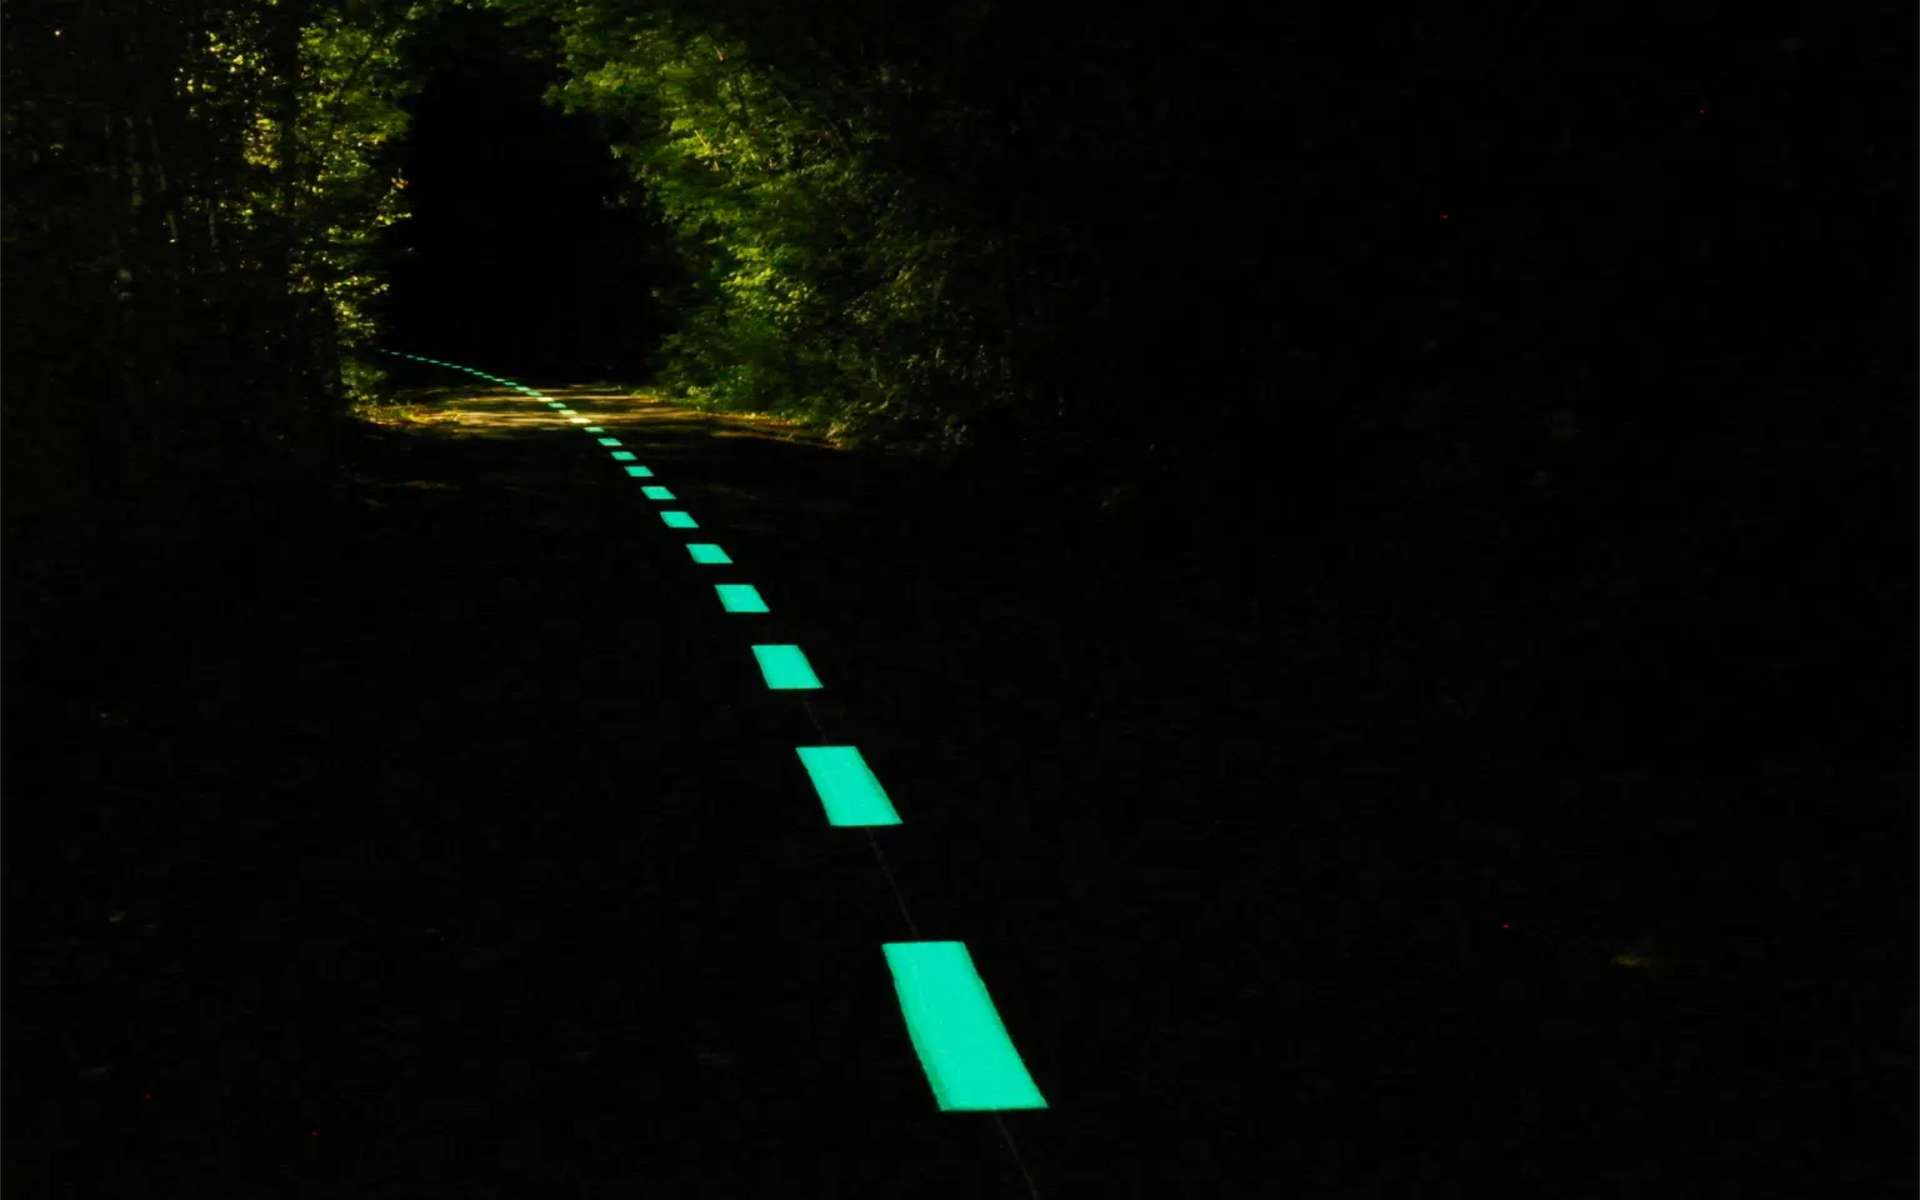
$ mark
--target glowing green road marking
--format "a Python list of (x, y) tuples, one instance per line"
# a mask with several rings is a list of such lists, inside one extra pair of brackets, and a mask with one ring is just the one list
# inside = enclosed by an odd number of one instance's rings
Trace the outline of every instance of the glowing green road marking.
[(888, 826), (902, 823), (885, 792), (855, 746), (802, 746), (795, 748), (820, 797), (830, 825), (841, 827)]
[(731, 564), (732, 560), (718, 544), (702, 543), (688, 543), (687, 547), (693, 562), (700, 564)]
[(672, 528), (681, 528), (685, 529), (698, 528), (697, 522), (686, 512), (674, 510), (664, 510), (660, 514), (665, 525)]
[(549, 401), (547, 406), (554, 410), (563, 409), (568, 406), (562, 402), (554, 401)]
[(597, 440), (600, 445), (608, 447), (618, 447), (622, 445), (619, 439), (611, 437), (600, 437)]
[(603, 427), (596, 425), (585, 425), (583, 431), (596, 434), (604, 433), (605, 431)]
[(765, 613), (770, 611), (755, 587), (749, 584), (716, 584), (715, 589), (724, 610), (731, 613)]
[(624, 468), (628, 476), (638, 478), (652, 477), (652, 473), (649, 467), (642, 465), (629, 465)]
[(1047, 1108), (1012, 1043), (963, 942), (883, 943), (911, 1040), (942, 1111), (992, 1111)]
[(753, 645), (752, 650), (770, 690), (806, 690), (822, 688), (821, 684), (798, 645)]
[(646, 498), (657, 501), (670, 500), (676, 499), (673, 493), (666, 487), (654, 485), (644, 486), (642, 490)]
[(627, 462), (636, 461), (636, 455), (629, 451), (621, 450), (615, 450), (611, 452), (611, 457), (616, 461)]

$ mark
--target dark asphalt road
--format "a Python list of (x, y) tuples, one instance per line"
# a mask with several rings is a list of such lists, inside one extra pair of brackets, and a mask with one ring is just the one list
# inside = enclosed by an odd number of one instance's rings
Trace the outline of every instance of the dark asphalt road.
[[(468, 423), (357, 434), (352, 488), (256, 543), (218, 547), (11, 632), (7, 743), (7, 1194), (23, 1196), (1023, 1196), (1027, 1188), (992, 1116), (938, 1114), (905, 1034), (879, 945), (908, 935), (966, 940), (1051, 1110), (1003, 1118), (1032, 1176), (1048, 1196), (1466, 1195), (1512, 1184), (1559, 1196), (1877, 1194), (1892, 1156), (1878, 1124), (1911, 1100), (1911, 1061), (1890, 1024), (1905, 970), (1859, 916), (1886, 894), (1911, 786), (1881, 774), (1556, 779), (1548, 766), (1441, 775), (1368, 754), (1363, 710), (1324, 690), (1341, 659), (1308, 622), (1240, 626), (1201, 579), (1114, 533), (1052, 520), (1013, 481), (939, 477), (556, 386), (627, 439), (771, 604), (768, 617), (723, 615), (700, 568), (602, 448), (519, 396), (450, 392)], [(791, 748), (818, 735), (799, 700), (764, 689), (747, 650), (756, 629), (802, 645), (827, 685), (812, 709), (829, 738), (861, 745), (906, 822), (876, 833), (898, 895), (862, 832), (828, 828)]]

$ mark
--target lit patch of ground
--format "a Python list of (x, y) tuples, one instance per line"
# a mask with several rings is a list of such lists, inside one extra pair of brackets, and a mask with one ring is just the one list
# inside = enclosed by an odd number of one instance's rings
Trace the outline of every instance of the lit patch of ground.
[(466, 437), (512, 436), (535, 429), (551, 428), (559, 419), (544, 401), (559, 401), (610, 431), (634, 435), (673, 425), (714, 438), (742, 438), (800, 444), (825, 449), (842, 448), (832, 438), (797, 421), (765, 413), (711, 412), (645, 395), (634, 395), (609, 384), (538, 387), (540, 400), (502, 386), (458, 385), (409, 389), (396, 393), (391, 403), (364, 406), (354, 413), (359, 420), (385, 428)]

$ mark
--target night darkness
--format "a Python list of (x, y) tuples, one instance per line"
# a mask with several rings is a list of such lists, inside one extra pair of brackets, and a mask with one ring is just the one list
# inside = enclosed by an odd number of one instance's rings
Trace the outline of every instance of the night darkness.
[(483, 361), (529, 375), (569, 374), (581, 378), (642, 378), (668, 322), (652, 292), (671, 287), (677, 269), (660, 232), (642, 209), (617, 207), (620, 197), (631, 190), (593, 117), (565, 115), (542, 100), (542, 93), (560, 74), (550, 58), (526, 52), (536, 30), (507, 31), (491, 13), (456, 10), (436, 17), (434, 35), (420, 38), (422, 92), (409, 103), (413, 117), (402, 162), (415, 216), (390, 230), (389, 344), (459, 361)]
[[(480, 0), (207, 0), (193, 5), (51, 0), (5, 12), (5, 1192), (8, 1197), (789, 1197), (1850, 1199), (1914, 1194), (1916, 1018), (1916, 223), (1914, 14), (1891, 0), (1777, 15), (1712, 0), (1519, 6), (1186, 3), (1152, 10), (970, 0)], [(961, 1113), (926, 1063), (958, 1008), (912, 1023), (885, 947), (963, 942), (1029, 1080)], [(762, 651), (801, 649), (815, 687), (775, 678)], [(398, 177), (412, 215), (361, 241)]]

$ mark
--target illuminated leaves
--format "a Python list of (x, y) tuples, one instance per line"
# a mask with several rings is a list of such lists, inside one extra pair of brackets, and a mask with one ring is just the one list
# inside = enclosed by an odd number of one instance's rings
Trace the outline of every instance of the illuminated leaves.
[(996, 289), (983, 283), (955, 286), (962, 276), (984, 279), (993, 268), (987, 251), (916, 194), (912, 181), (887, 164), (894, 138), (877, 95), (904, 96), (900, 74), (882, 64), (843, 87), (794, 68), (778, 54), (793, 47), (744, 39), (696, 6), (670, 5), (638, 13), (623, 7), (513, 0), (499, 5), (519, 14), (540, 13), (557, 23), (568, 77), (549, 97), (569, 112), (593, 112), (624, 133), (612, 150), (674, 231), (693, 288), (682, 304), (681, 329), (667, 340), (662, 382), (692, 400), (722, 406), (858, 417), (870, 425), (906, 419), (918, 405), (955, 401), (991, 388), (1002, 375), (983, 320), (967, 306), (1000, 302)]

